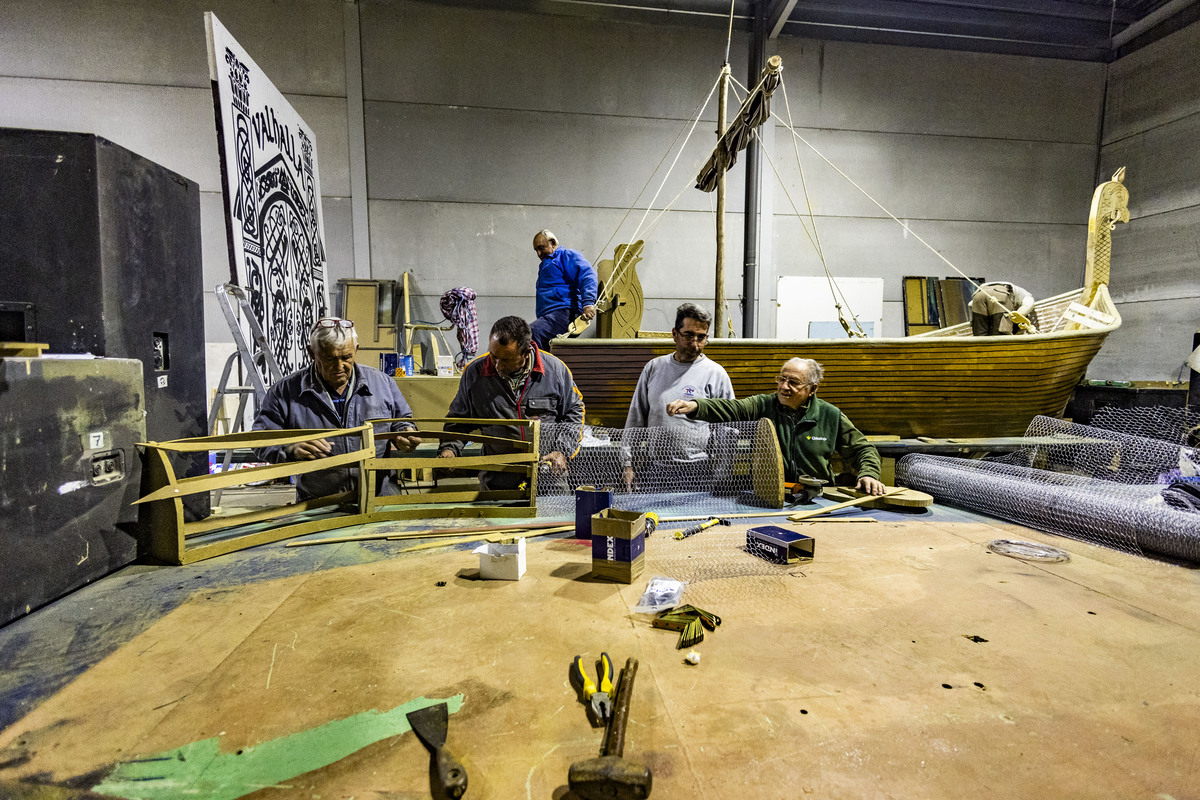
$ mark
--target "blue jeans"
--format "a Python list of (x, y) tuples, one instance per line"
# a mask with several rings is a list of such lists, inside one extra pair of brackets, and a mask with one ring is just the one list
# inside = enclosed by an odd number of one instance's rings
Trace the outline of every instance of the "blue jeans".
[(533, 321), (530, 326), (533, 338), (537, 343), (539, 348), (543, 350), (549, 350), (549, 341), (556, 336), (566, 332), (573, 319), (569, 309), (562, 308), (551, 312)]

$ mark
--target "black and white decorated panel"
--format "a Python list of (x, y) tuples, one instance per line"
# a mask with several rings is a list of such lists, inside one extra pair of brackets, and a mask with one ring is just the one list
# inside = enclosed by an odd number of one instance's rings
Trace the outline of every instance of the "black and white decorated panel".
[(233, 282), (248, 290), (253, 312), (284, 375), (306, 364), (307, 336), (314, 322), (325, 315), (328, 303), (325, 282), (326, 259), (316, 143), (313, 132), (236, 40), (211, 12), (205, 13), (210, 71), (214, 95)]

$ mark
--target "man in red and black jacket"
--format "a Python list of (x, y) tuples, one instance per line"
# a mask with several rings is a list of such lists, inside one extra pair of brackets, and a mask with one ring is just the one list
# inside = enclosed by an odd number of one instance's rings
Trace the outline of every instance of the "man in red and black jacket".
[[(449, 407), (447, 418), (504, 419), (538, 419), (543, 423), (566, 423), (548, 426), (538, 450), (553, 474), (566, 472), (568, 460), (578, 452), (584, 416), (584, 402), (568, 368), (556, 357), (539, 349), (533, 341), (530, 326), (520, 317), (510, 316), (499, 319), (491, 329), (488, 354), (473, 361), (464, 369), (457, 394)], [(474, 429), (487, 436), (515, 439), (524, 435), (524, 429), (505, 425), (483, 426), (447, 423), (445, 431), (464, 434), (465, 441)], [(480, 473), (481, 489), (508, 489), (517, 487), (523, 479), (522, 473), (484, 471)], [(442, 458), (454, 458), (462, 452), (463, 440), (444, 441), (438, 455)], [(484, 441), (483, 452), (487, 455), (516, 452), (516, 448), (495, 441)]]

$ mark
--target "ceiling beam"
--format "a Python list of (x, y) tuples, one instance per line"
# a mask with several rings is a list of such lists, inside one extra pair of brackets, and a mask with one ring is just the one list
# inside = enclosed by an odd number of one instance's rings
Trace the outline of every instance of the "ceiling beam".
[(796, 4), (797, 0), (769, 0), (766, 5), (765, 28), (768, 34), (768, 39), (776, 39)]
[(1111, 45), (1113, 50), (1120, 48), (1139, 35), (1147, 31), (1192, 5), (1197, 0), (1173, 0), (1140, 20), (1130, 25), (1112, 37)]

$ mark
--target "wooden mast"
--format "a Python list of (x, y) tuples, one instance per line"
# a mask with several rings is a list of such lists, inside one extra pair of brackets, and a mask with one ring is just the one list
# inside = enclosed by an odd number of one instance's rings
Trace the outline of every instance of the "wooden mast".
[[(726, 171), (722, 168), (717, 182), (716, 195), (716, 241), (714, 319), (713, 327), (710, 335), (714, 337), (722, 336), (725, 325), (725, 313), (724, 230), (724, 221), (726, 190)], [(727, 130), (727, 99), (730, 68), (727, 59), (719, 79), (719, 97), (717, 131), (718, 142)]]
[(732, 122), (727, 122), (727, 99), (730, 76), (728, 58), (722, 69), (719, 84), (720, 96), (718, 106), (718, 140), (712, 155), (697, 176), (696, 188), (706, 192), (716, 191), (716, 245), (714, 321), (710, 336), (721, 337), (726, 327), (724, 264), (724, 217), (726, 194), (726, 172), (736, 161), (738, 152), (746, 147), (756, 134), (756, 129), (770, 117), (769, 102), (771, 94), (780, 82), (781, 61), (779, 56), (772, 56), (763, 70), (758, 85), (749, 94)]

